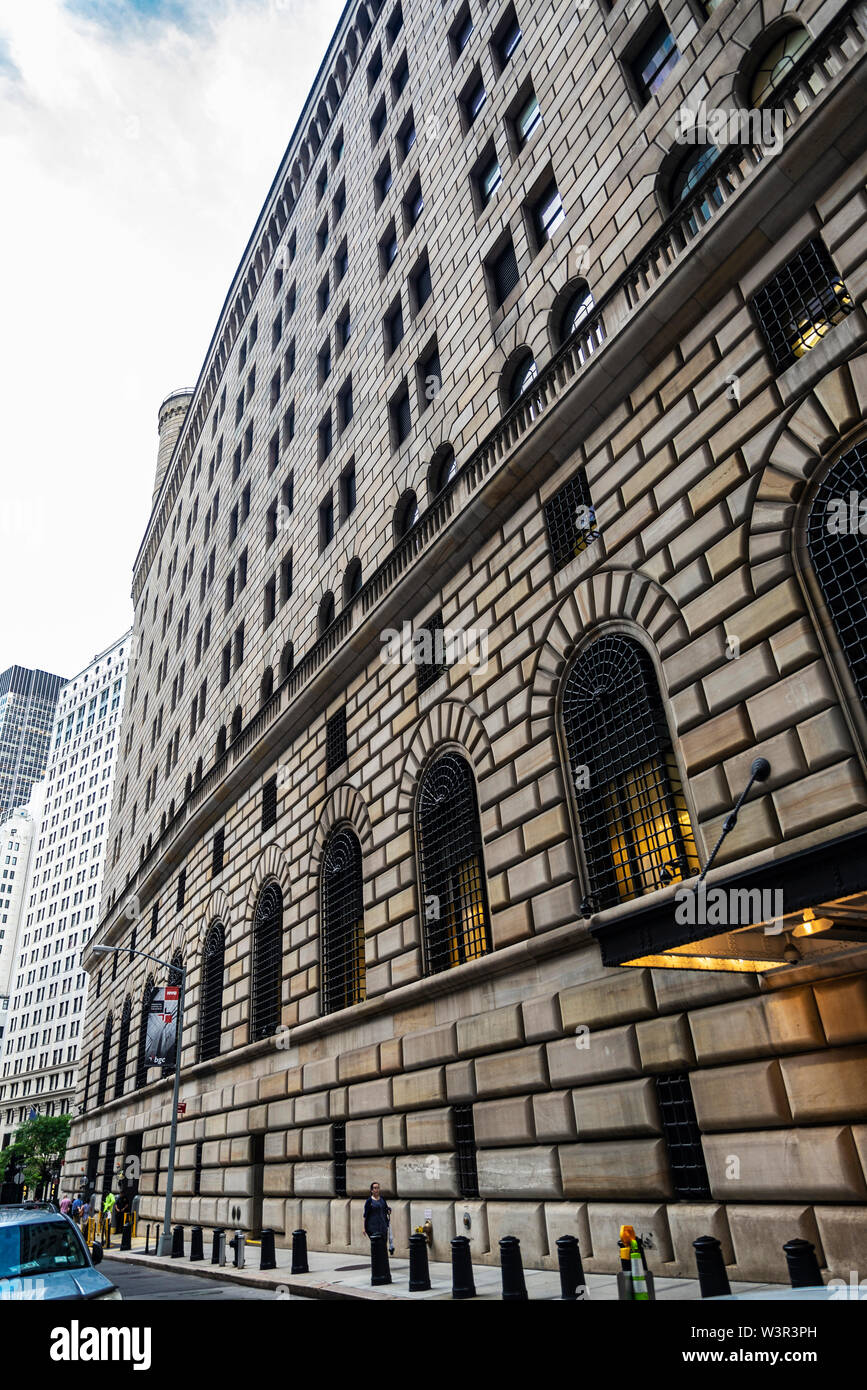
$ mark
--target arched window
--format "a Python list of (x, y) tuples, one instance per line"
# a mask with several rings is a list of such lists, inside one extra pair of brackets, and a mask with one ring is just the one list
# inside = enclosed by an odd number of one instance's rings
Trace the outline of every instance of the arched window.
[(108, 1013), (104, 1028), (102, 1050), (97, 1088), (96, 1104), (97, 1108), (104, 1104), (106, 1097), (112, 1036), (113, 1020), (112, 1014)]
[(271, 697), (274, 689), (274, 676), (272, 666), (267, 666), (263, 674), (260, 684), (260, 705), (264, 706)]
[(200, 756), (197, 760), (195, 767), (194, 784), (197, 788), (202, 780), (203, 774), (203, 760)]
[(412, 529), (419, 519), (419, 509), (416, 494), (411, 490), (402, 495), (395, 510), (393, 523), (395, 543), (401, 541)]
[(125, 1086), (132, 1006), (131, 996), (127, 995), (122, 1010), (118, 1044), (118, 1052), (115, 1077), (114, 1095), (117, 1099), (123, 1095)]
[(323, 983), (323, 1012), (330, 1013), (360, 1002), (365, 998), (365, 947), (363, 922), (362, 858), (360, 843), (354, 831), (347, 826), (340, 826), (331, 833), (324, 848), (321, 875)]
[(440, 756), (423, 776), (418, 795), (417, 828), (421, 875), (421, 889), (427, 972), (433, 974), (484, 955), (491, 950), (489, 914), (484, 869), (482, 841), (475, 783), (468, 761), (453, 751)]
[[(691, 198), (694, 189), (719, 158), (720, 150), (715, 144), (692, 147), (676, 168), (668, 189), (668, 201), (672, 210)], [(710, 220), (714, 209), (722, 205), (723, 198), (718, 186), (707, 189), (701, 200), (694, 203), (688, 225), (693, 236), (699, 231), (699, 225)], [(735, 191), (727, 176), (725, 181), (730, 190)]]
[(348, 604), (351, 600), (362, 588), (362, 569), (360, 560), (355, 558), (348, 565), (344, 576), (343, 585), (344, 605)]
[(224, 756), (227, 746), (227, 733), (226, 726), (222, 725), (218, 732), (215, 749), (215, 758), (218, 762)]
[(653, 667), (648, 653), (634, 640), (613, 632), (600, 638), (578, 655), (564, 685), (562, 715), (572, 784), (574, 789), (592, 905), (597, 911), (654, 890), (674, 879), (686, 879), (698, 870), (698, 859), (690, 819)]
[(329, 591), (323, 597), (320, 602), (318, 612), (318, 628), (319, 636), (323, 636), (335, 620), (335, 603), (333, 594)]
[(242, 709), (239, 705), (233, 712), (231, 720), (230, 731), (230, 737), (232, 744), (239, 738), (242, 730)]
[(282, 925), (283, 903), (281, 890), (275, 882), (269, 882), (260, 892), (255, 909), (253, 931), (253, 963), (251, 1040), (257, 1040), (273, 1034), (279, 1025), (281, 1017), (282, 969)]
[[(564, 345), (591, 315), (595, 308), (595, 300), (585, 280), (577, 280), (570, 284), (559, 298), (555, 306), (555, 337), (558, 345)], [(601, 328), (597, 333), (601, 342)]]
[(192, 773), (189, 773), (185, 781), (185, 799), (189, 799), (191, 795), (193, 787), (193, 782)]
[(279, 671), (281, 682), (287, 679), (293, 668), (294, 662), (294, 656), (293, 645), (291, 641), (287, 641), (284, 646), (281, 654)]
[(135, 1089), (139, 1089), (147, 1084), (148, 1063), (146, 1053), (147, 1024), (151, 1001), (154, 990), (154, 977), (149, 975), (143, 992), (139, 1034), (139, 1039), (135, 1078)]
[(453, 479), (457, 472), (457, 462), (451, 445), (447, 444), (440, 447), (434, 455), (428, 470), (428, 495), (430, 500), (434, 499)]
[(799, 25), (789, 29), (768, 47), (753, 74), (750, 89), (751, 106), (758, 108), (765, 104), (776, 88), (783, 82), (811, 42), (809, 32)]
[(223, 987), (224, 981), (225, 936), (222, 924), (216, 921), (208, 931), (203, 952), (199, 1039), (199, 1060), (204, 1061), (219, 1056), (221, 1044)]
[(532, 353), (527, 349), (522, 349), (511, 361), (505, 370), (502, 386), (503, 402), (505, 409), (516, 403), (530, 387), (538, 375), (538, 368)]
[(807, 546), (810, 559), (830, 617), (860, 701), (867, 709), (867, 549), (862, 531), (864, 500), (867, 496), (867, 441), (863, 441), (840, 457), (828, 472), (819, 487), (811, 507), (807, 525)]

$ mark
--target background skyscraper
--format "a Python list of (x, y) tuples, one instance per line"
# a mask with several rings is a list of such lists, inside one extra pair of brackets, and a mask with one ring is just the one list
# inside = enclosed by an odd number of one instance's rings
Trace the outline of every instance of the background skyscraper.
[(50, 737), (59, 693), (66, 679), (41, 670), (33, 670), (15, 665), (0, 673), (0, 819), (13, 809), (26, 804), (33, 785), (44, 775), (50, 748)]

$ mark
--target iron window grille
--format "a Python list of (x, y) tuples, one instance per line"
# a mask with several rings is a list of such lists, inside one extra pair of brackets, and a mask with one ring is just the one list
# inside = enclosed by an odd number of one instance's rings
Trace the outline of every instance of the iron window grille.
[(104, 1028), (102, 1050), (97, 1088), (96, 1104), (97, 1109), (105, 1103), (108, 1078), (110, 1052), (111, 1048), (113, 1019), (109, 1013)]
[(323, 929), (322, 951), (323, 959), (323, 1009), (326, 1014), (361, 1002), (365, 996), (365, 948), (363, 924), (363, 891), (361, 847), (357, 836), (348, 826), (336, 828), (328, 839), (323, 855), (321, 884)]
[(347, 759), (347, 722), (346, 709), (343, 708), (329, 718), (326, 724), (326, 771), (330, 773), (335, 770)]
[(258, 1040), (274, 1033), (279, 1025), (281, 1012), (282, 956), (282, 925), (283, 903), (281, 890), (275, 882), (269, 882), (260, 893), (254, 916), (253, 943), (252, 1040)]
[(206, 1061), (219, 1055), (221, 1043), (223, 985), (225, 954), (225, 936), (222, 924), (217, 922), (210, 927), (205, 942), (202, 965), (202, 994), (200, 1011), (199, 1060)]
[(147, 1084), (148, 1063), (146, 1057), (146, 1047), (147, 1025), (151, 1001), (155, 986), (153, 977), (149, 975), (143, 992), (139, 1033), (138, 1051), (135, 1078), (135, 1089), (140, 1089)]
[(821, 239), (817, 237), (806, 243), (753, 297), (750, 303), (777, 372), (788, 368), (814, 346), (853, 310), (854, 304)]
[(675, 1192), (680, 1199), (707, 1200), (712, 1196), (688, 1074), (684, 1073), (664, 1073), (654, 1077), (664, 1136), (667, 1148)]
[(549, 547), (555, 571), (561, 569), (573, 558), (584, 551), (591, 542), (598, 538), (599, 533), (595, 528), (595, 514), (584, 469), (579, 469), (544, 506), (544, 511)]
[(177, 889), (177, 901), (176, 905), (178, 913), (184, 908), (186, 877), (186, 869), (182, 868), (179, 875)]
[(223, 871), (224, 863), (225, 829), (224, 827), (216, 831), (213, 841), (212, 860), (212, 877), (216, 877)]
[(460, 1196), (464, 1198), (479, 1198), (476, 1154), (477, 1148), (475, 1139), (473, 1109), (470, 1103), (454, 1105), (452, 1110), (458, 1171), (458, 1183)]
[(203, 1154), (204, 1140), (198, 1140), (195, 1146), (194, 1177), (193, 1196), (201, 1196), (201, 1182), (203, 1167)]
[(336, 1197), (345, 1197), (347, 1193), (346, 1138), (346, 1121), (339, 1121), (332, 1124), (332, 1146), (334, 1166), (334, 1184)]
[(264, 783), (262, 794), (262, 828), (263, 832), (277, 824), (277, 778), (275, 774)]
[(807, 546), (811, 562), (859, 698), (867, 707), (867, 553), (861, 531), (863, 499), (867, 498), (867, 441), (863, 441), (838, 459), (822, 481), (812, 505), (807, 526)]
[(489, 912), (484, 870), (483, 849), (476, 791), (472, 771), (464, 758), (451, 751), (440, 756), (423, 776), (418, 796), (417, 828), (421, 865), (422, 902), (427, 973), (437, 973), (486, 954), (491, 950)]
[(158, 928), (159, 912), (159, 905), (158, 901), (155, 901), (152, 908), (150, 938), (152, 940), (156, 937)]
[[(417, 630), (415, 637), (418, 644), (415, 651), (417, 687), (419, 695), (430, 687), (447, 667), (441, 612), (437, 612), (425, 625)], [(426, 659), (429, 651), (430, 660)]]
[(123, 1095), (125, 1086), (132, 1007), (131, 997), (127, 994), (122, 1010), (118, 1044), (118, 1051), (115, 1076), (114, 1097), (118, 1098)]
[(592, 903), (598, 911), (695, 874), (699, 867), (692, 827), (650, 656), (634, 640), (610, 633), (594, 642), (575, 660), (564, 686), (562, 717)]

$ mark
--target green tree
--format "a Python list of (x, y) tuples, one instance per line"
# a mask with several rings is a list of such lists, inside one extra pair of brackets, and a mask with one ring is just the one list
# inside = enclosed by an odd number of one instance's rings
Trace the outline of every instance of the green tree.
[(67, 1115), (57, 1116), (37, 1116), (22, 1123), (15, 1132), (12, 1144), (0, 1152), (0, 1181), (4, 1180), (7, 1174), (21, 1169), (24, 1181), (32, 1189), (50, 1183), (59, 1177), (61, 1163), (65, 1154), (71, 1126), (71, 1117)]

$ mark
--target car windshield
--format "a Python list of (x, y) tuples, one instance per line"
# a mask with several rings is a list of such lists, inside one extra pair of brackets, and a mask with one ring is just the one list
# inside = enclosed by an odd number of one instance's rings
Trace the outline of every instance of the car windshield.
[(87, 1268), (88, 1263), (76, 1233), (66, 1222), (29, 1222), (18, 1224), (0, 1224), (0, 1279), (22, 1277)]

